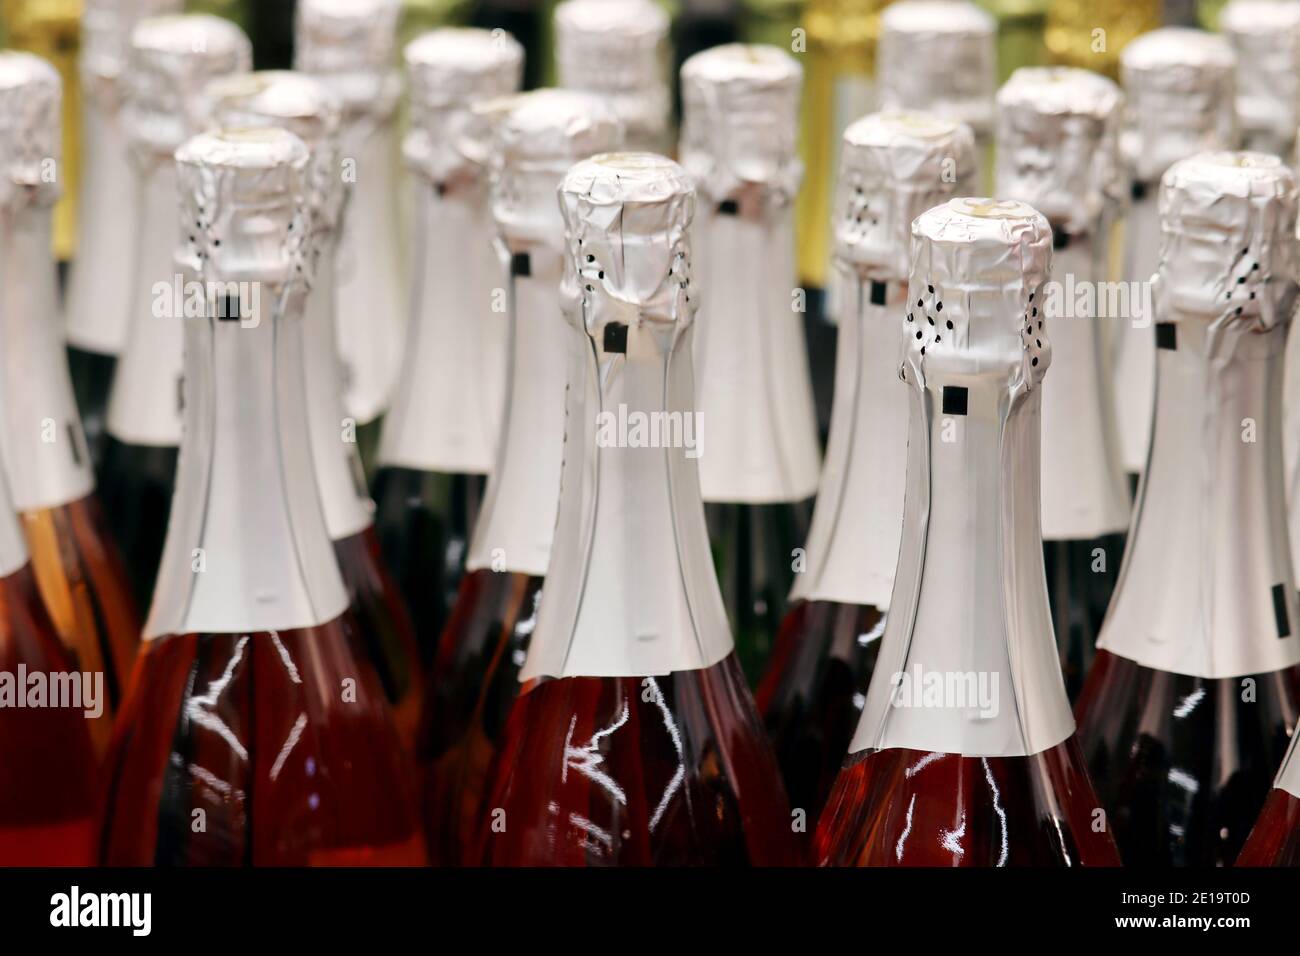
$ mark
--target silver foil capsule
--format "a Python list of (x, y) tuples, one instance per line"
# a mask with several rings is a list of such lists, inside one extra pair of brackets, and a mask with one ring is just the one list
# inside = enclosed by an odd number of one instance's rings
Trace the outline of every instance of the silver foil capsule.
[(1163, 177), (1159, 200), (1163, 239), (1153, 290), (1158, 362), (1153, 438), (1132, 532), (1099, 647), (1153, 669), (1213, 679), (1271, 672), (1300, 662), (1300, 622), (1287, 529), (1281, 443), (1283, 346), (1297, 297), (1296, 182), (1279, 158), (1259, 153), (1203, 153), (1173, 165)]
[(472, 29), (448, 29), (428, 32), (407, 46), (405, 53), (412, 96), (412, 127), (405, 141), (406, 158), (415, 177), (416, 211), (410, 319), (400, 382), (382, 432), (378, 458), (383, 465), (454, 474), (488, 474), (497, 449), (504, 396), (508, 330), (501, 290), (506, 278), (493, 246), (494, 230), (489, 198), (492, 116), (474, 110), (519, 88), (524, 53), (518, 42), (503, 32)]
[(683, 115), (680, 161), (696, 180), (700, 203), (693, 238), (697, 270), (713, 277), (705, 322), (696, 333), (694, 347), (697, 407), (709, 427), (710, 453), (698, 462), (704, 501), (757, 503), (800, 502), (814, 495), (820, 471), (820, 452), (801, 316), (792, 305), (795, 286), (794, 199), (802, 173), (795, 142), (803, 71), (793, 57), (777, 47), (734, 45), (719, 46), (692, 56), (682, 67)]
[[(1025, 756), (1048, 750), (1075, 730), (1057, 657), (1045, 583), (1038, 512), (1039, 402), (1052, 351), (1042, 320), (1031, 315), (1049, 275), (1052, 234), (1045, 217), (1021, 202), (960, 198), (926, 211), (914, 224), (907, 311), (898, 322), (905, 343), (901, 373), (910, 393), (907, 487), (901, 550), (883, 641), (851, 752), (898, 748), (976, 756)], [(941, 686), (961, 691), (936, 702), (921, 692), (937, 675)]]
[(670, 23), (667, 13), (654, 0), (566, 0), (555, 7), (554, 19), (556, 62), (559, 86), (593, 92), (608, 97), (625, 126), (628, 146), (637, 149), (662, 150), (669, 148), (671, 99), (669, 80), (668, 36)]
[(964, 124), (922, 113), (891, 111), (868, 115), (850, 125), (843, 136), (834, 218), (836, 266), (845, 275), (845, 310), (840, 324), (835, 387), (829, 440), (807, 544), (806, 570), (796, 578), (791, 598), (889, 608), (901, 534), (905, 485), (908, 418), (906, 388), (899, 380), (898, 316), (906, 311), (912, 223), (923, 212), (964, 191), (976, 167), (973, 132)]
[(568, 243), (561, 295), (571, 352), (566, 412), (565, 455), (557, 529), (543, 603), (520, 681), (542, 676), (652, 676), (712, 666), (732, 651), (732, 640), (710, 555), (694, 455), (708, 449), (693, 441), (694, 401), (690, 352), (697, 296), (690, 269), (690, 227), (695, 205), (695, 185), (686, 170), (663, 157), (643, 153), (601, 154), (572, 167), (559, 190)]
[[(203, 314), (171, 319), (185, 329), (185, 433), (177, 468), (177, 481), (155, 595), (145, 630), (146, 640), (171, 634), (268, 632), (315, 626), (339, 617), (348, 603), (317, 495), (307, 417), (302, 350), (302, 306), (307, 290), (312, 218), (308, 187), (309, 151), (302, 141), (284, 129), (266, 128), (223, 129), (194, 137), (176, 151), (181, 239), (175, 257), (187, 281), (201, 285), (206, 306)], [(202, 573), (195, 573), (194, 561), (202, 559)]]
[(1236, 111), (1243, 135), (1244, 148), (1288, 157), (1294, 145), (1297, 126), (1300, 121), (1300, 2), (1293, 0), (1231, 0), (1219, 14), (1219, 30), (1230, 42), (1236, 54)]

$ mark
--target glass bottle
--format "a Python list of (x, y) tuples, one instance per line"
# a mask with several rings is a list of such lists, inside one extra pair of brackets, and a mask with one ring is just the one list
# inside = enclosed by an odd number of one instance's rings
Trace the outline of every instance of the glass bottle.
[(1091, 70), (1113, 78), (1118, 74), (1122, 51), (1133, 39), (1161, 25), (1163, 0), (1050, 0), (1044, 34), (1049, 63)]
[(795, 141), (802, 69), (791, 55), (776, 47), (727, 45), (695, 55), (683, 66), (682, 162), (697, 180), (699, 209), (693, 226), (696, 266), (712, 279), (705, 321), (694, 335), (698, 411), (707, 430), (698, 453), (700, 482), (717, 570), (743, 670), (754, 684), (768, 659), (804, 544), (820, 471), (820, 452), (805, 343), (796, 307), (793, 205), (801, 174)]
[(555, 195), (563, 175), (575, 160), (619, 146), (623, 127), (604, 99), (573, 91), (547, 89), (497, 101), (503, 113), (497, 122), (492, 198), (499, 250), (509, 266), (510, 335), (509, 364), (502, 440), (469, 548), (466, 571), (427, 684), (420, 759), (424, 775), (425, 827), (433, 864), (466, 863), (493, 758), (518, 689), (518, 676), (536, 620), (555, 527), (564, 443), (565, 332), (556, 297), (564, 261), (564, 229)]
[(1235, 80), (1235, 104), (1242, 148), (1290, 159), (1295, 149), (1297, 126), (1300, 122), (1300, 2), (1292, 0), (1230, 0), (1219, 14), (1218, 29), (1231, 45), (1236, 57)]
[(1168, 26), (1140, 36), (1121, 55), (1121, 76), (1126, 97), (1125, 128), (1120, 139), (1131, 182), (1131, 199), (1125, 219), (1123, 277), (1138, 299), (1130, 305), (1130, 321), (1115, 324), (1114, 384), (1122, 463), (1132, 482), (1145, 469), (1150, 440), (1155, 391), (1156, 343), (1149, 307), (1150, 280), (1157, 267), (1161, 238), (1157, 200), (1160, 178), (1173, 162), (1206, 150), (1234, 148), (1237, 142), (1233, 94), (1235, 57), (1225, 38), (1198, 30)]
[(671, 148), (671, 91), (668, 74), (670, 55), (668, 47), (670, 16), (655, 0), (565, 0), (556, 6), (554, 17), (556, 67), (559, 87), (592, 92), (608, 98), (625, 127), (628, 148), (661, 151)]
[(1232, 864), (1267, 796), (1300, 709), (1300, 622), (1287, 533), (1281, 453), (1281, 372), (1286, 330), (1296, 300), (1296, 186), (1291, 172), (1275, 157), (1252, 153), (1204, 153), (1171, 166), (1163, 178), (1159, 198), (1163, 237), (1156, 279), (1157, 393), (1152, 445), (1123, 565), (1093, 666), (1077, 706), (1082, 744), (1126, 863), (1145, 866)]
[(901, 375), (911, 390), (908, 458), (902, 541), (886, 627), (860, 722), (817, 829), (816, 852), (822, 865), (889, 866), (1113, 865), (1119, 863), (1112, 838), (1094, 814), (1098, 804), (1084, 767), (1058, 663), (1043, 569), (1039, 521), (1039, 447), (1042, 383), (1054, 354), (1041, 318), (1032, 315), (1049, 277), (1052, 232), (1044, 216), (1021, 202), (960, 198), (930, 209), (914, 221), (907, 311), (898, 321), (905, 341)]
[(109, 399), (101, 474), (102, 496), (109, 524), (124, 556), (136, 604), (147, 608), (157, 572), (173, 489), (182, 428), (181, 383), (183, 368), (181, 322), (189, 295), (175, 263), (175, 170), (172, 153), (187, 137), (205, 128), (200, 91), (207, 80), (249, 70), (252, 49), (246, 36), (230, 22), (204, 13), (143, 20), (132, 35), (124, 117), (140, 202), (131, 254), (126, 256), (129, 279), (126, 344), (116, 366)]
[(1291, 867), (1300, 866), (1300, 759), (1296, 755), (1297, 747), (1294, 738), (1262, 809), (1236, 861), (1236, 866), (1257, 866)]
[(69, 274), (65, 307), (69, 367), (90, 455), (97, 465), (102, 459), (106, 409), (116, 359), (125, 344), (131, 279), (129, 269), (123, 269), (120, 252), (122, 237), (133, 235), (140, 202), (122, 115), (130, 32), (138, 19), (180, 9), (180, 0), (87, 0), (82, 20), (82, 48), (79, 62), (83, 105), (79, 119), (86, 155), (92, 157), (80, 179), (79, 224), (76, 252)]
[(230, 76), (210, 83), (203, 93), (214, 126), (235, 127), (281, 126), (299, 136), (311, 151), (312, 283), (304, 308), (307, 413), (317, 482), (326, 525), (349, 597), (349, 626), (354, 626), (382, 683), (404, 743), (413, 751), (420, 706), (420, 666), (413, 625), (396, 583), (381, 556), (369, 498), (353, 432), (344, 414), (335, 331), (333, 275), (336, 233), (343, 197), (338, 150), (339, 101), (327, 87), (310, 77), (284, 70)]
[(342, 865), (419, 864), (425, 859), (406, 761), (379, 679), (366, 662), (360, 638), (344, 624), (349, 600), (327, 532), (314, 474), (303, 360), (305, 278), (311, 247), (307, 147), (287, 130), (262, 128), (217, 131), (192, 138), (176, 152), (180, 201), (178, 263), (206, 292), (205, 315), (184, 317), (186, 426), (166, 547), (137, 670), (116, 730), (100, 830), (101, 863), (112, 865)]
[(602, 154), (574, 165), (560, 188), (567, 243), (561, 298), (569, 325), (563, 332), (569, 359), (561, 497), (543, 605), (520, 678), (524, 685), (506, 724), (477, 858), (496, 865), (792, 864), (800, 857), (779, 773), (735, 656), (712, 566), (690, 437), (695, 415), (690, 351), (697, 291), (691, 279), (689, 227), (694, 205), (694, 182), (681, 166), (651, 153)]
[(402, 92), (401, 76), (393, 64), (402, 0), (299, 0), (296, 10), (294, 68), (323, 82), (337, 93), (343, 108), (340, 149), (348, 201), (339, 227), (335, 281), (338, 347), (342, 362), (345, 412), (356, 421), (358, 447), (367, 470), (373, 466), (380, 429), (380, 420), (394, 398), (402, 365), (407, 323), (405, 254), (400, 241), (398, 204), (407, 200), (400, 179), (396, 114)]
[(1031, 307), (1031, 319), (1041, 310), (1052, 328), (1054, 368), (1042, 392), (1042, 530), (1049, 599), (1068, 695), (1076, 698), (1093, 659), (1095, 644), (1118, 573), (1132, 506), (1119, 455), (1105, 325), (1128, 314), (1112, 314), (1119, 298), (1106, 294), (1109, 226), (1123, 197), (1118, 138), (1122, 95), (1115, 83), (1095, 73), (1063, 66), (1018, 69), (998, 93), (997, 195), (1024, 201), (1046, 215), (1054, 233), (1053, 277), (1040, 301)]
[(524, 51), (511, 36), (474, 28), (448, 28), (424, 34), (405, 49), (412, 118), (404, 149), (418, 193), (411, 300), (413, 306), (400, 385), (383, 428), (374, 483), (377, 528), (383, 551), (412, 611), (422, 661), (430, 664), (464, 572), (466, 552), (498, 444), (507, 360), (506, 278), (494, 247), (489, 193), (490, 125), (475, 120), (470, 107), (518, 90)]
[(103, 674), (107, 700), (100, 715), (88, 721), (98, 756), (105, 749), (138, 640), (138, 619), (121, 561), (106, 529), (95, 490), (95, 481), (74, 399), (58, 317), (57, 270), (50, 251), (51, 210), (59, 190), (57, 174), (60, 136), (58, 124), (60, 87), (56, 70), (31, 54), (3, 53), (0, 57), (3, 133), (0, 137), (3, 180), (0, 187), (0, 430), (10, 491), (24, 534), (37, 586), (57, 632), (77, 670)]
[(773, 656), (755, 696), (781, 764), (792, 807), (805, 809), (811, 827), (826, 799), (858, 723), (885, 624), (901, 537), (907, 448), (907, 391), (898, 378), (899, 341), (896, 318), (906, 310), (912, 220), (925, 210), (964, 190), (978, 167), (969, 126), (926, 114), (891, 111), (868, 115), (845, 130), (835, 216), (837, 266), (846, 276), (831, 432), (806, 551), (806, 566), (796, 577)]

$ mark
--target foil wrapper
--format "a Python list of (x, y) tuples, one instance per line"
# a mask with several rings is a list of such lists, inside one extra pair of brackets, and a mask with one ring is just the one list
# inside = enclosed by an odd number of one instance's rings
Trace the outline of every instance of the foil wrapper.
[(1248, 147), (1287, 155), (1294, 143), (1300, 116), (1300, 2), (1293, 0), (1233, 0), (1220, 11), (1219, 29), (1229, 40), (1236, 54), (1236, 113)]
[(111, 96), (116, 93), (119, 81), (126, 70), (129, 58), (131, 30), (142, 19), (181, 12), (182, 0), (85, 0), (81, 21), (81, 43), (78, 60), (83, 87), (92, 95)]
[(411, 167), (437, 184), (459, 178), (478, 179), (491, 159), (492, 129), (490, 114), (474, 114), (473, 104), (499, 99), (519, 89), (522, 78), (524, 52), (522, 46), (506, 32), (467, 28), (449, 28), (428, 32), (407, 45), (404, 52), (411, 104), (411, 125), (402, 147)]
[(1159, 204), (1164, 242), (1153, 290), (1154, 309), (1162, 322), (1177, 322), (1189, 317), (1230, 325), (1242, 325), (1260, 333), (1291, 320), (1297, 296), (1296, 185), (1292, 172), (1277, 156), (1247, 152), (1209, 152), (1183, 160), (1171, 167), (1162, 179)]
[(560, 87), (591, 91), (609, 97), (626, 128), (628, 143), (635, 148), (665, 148), (671, 107), (671, 95), (668, 80), (668, 15), (652, 0), (567, 0), (556, 7), (554, 18), (556, 63)]
[(0, 56), (0, 208), (13, 208), (21, 206), (52, 206), (61, 194), (61, 129), (60, 125), (62, 92), (59, 74), (49, 62), (32, 54), (5, 51)]
[(1121, 54), (1120, 73), (1126, 96), (1124, 126), (1121, 136), (1121, 149), (1135, 182), (1153, 185), (1172, 163), (1208, 149), (1230, 149), (1236, 145), (1236, 120), (1234, 100), (1236, 58), (1225, 38), (1196, 29), (1168, 27), (1145, 33), (1127, 46)]
[(890, 282), (905, 280), (910, 269), (912, 222), (924, 212), (955, 195), (968, 194), (977, 166), (973, 132), (967, 124), (923, 113), (886, 111), (865, 116), (847, 127), (842, 144), (834, 215), (835, 255), (843, 267), (857, 273), (862, 279)]
[(201, 89), (209, 81), (222, 75), (249, 71), (252, 60), (251, 44), (241, 30), (229, 21), (213, 16), (197, 14), (141, 20), (131, 34), (130, 68), (126, 77), (125, 125), (137, 155), (150, 158), (169, 157), (183, 142), (203, 128)]
[(908, 0), (888, 6), (881, 14), (877, 69), (879, 105), (885, 109), (922, 110), (964, 122), (981, 138), (992, 133), (997, 70), (997, 24), (993, 17), (972, 3), (949, 0)]
[(1125, 179), (1118, 146), (1123, 94), (1113, 81), (1083, 69), (1059, 68), (1023, 68), (1016, 71), (998, 93), (997, 164), (997, 193), (1031, 204), (1068, 235), (1095, 231), (1109, 206), (1123, 201)]
[(700, 193), (714, 203), (739, 196), (741, 192), (756, 186), (781, 205), (792, 203), (803, 173), (796, 149), (803, 70), (797, 61), (782, 49), (773, 46), (729, 44), (708, 49), (689, 58), (681, 69), (683, 112), (680, 151), (682, 165), (695, 177)]
[(296, 10), (294, 55), (294, 68), (323, 80), (332, 87), (349, 115), (368, 115), (381, 119), (389, 117), (396, 109), (401, 93), (401, 80), (394, 64), (402, 0), (299, 0)]

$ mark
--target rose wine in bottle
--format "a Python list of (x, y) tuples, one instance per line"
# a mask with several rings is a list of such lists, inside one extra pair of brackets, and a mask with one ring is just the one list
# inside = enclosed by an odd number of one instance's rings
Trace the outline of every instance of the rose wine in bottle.
[(504, 271), (493, 244), (494, 232), (489, 196), (490, 123), (473, 119), (471, 106), (518, 90), (524, 50), (512, 37), (483, 30), (450, 28), (426, 33), (405, 49), (412, 124), (404, 146), (417, 195), (411, 320), (401, 381), (381, 435), (374, 489), (377, 528), (382, 548), (410, 605), (423, 662), (430, 664), (464, 571), (468, 541), (481, 504), (485, 482), (496, 454), (505, 389), (508, 327)]
[(757, 683), (770, 653), (804, 544), (820, 471), (820, 451), (807, 356), (799, 314), (792, 308), (794, 280), (793, 203), (802, 171), (796, 153), (796, 130), (802, 71), (795, 58), (777, 47), (734, 45), (717, 47), (689, 59), (682, 69), (683, 104), (682, 162), (698, 181), (700, 209), (693, 227), (697, 269), (711, 278), (706, 318), (693, 337), (699, 418), (705, 428), (695, 449), (712, 547), (741, 665), (751, 683)]
[(1300, 866), (1300, 758), (1296, 758), (1296, 744), (1293, 740), (1262, 810), (1236, 860), (1236, 866), (1256, 866), (1293, 867)]
[(1113, 349), (1115, 401), (1123, 467), (1133, 481), (1146, 467), (1155, 394), (1156, 342), (1152, 327), (1150, 281), (1158, 262), (1161, 237), (1157, 200), (1160, 178), (1172, 163), (1207, 149), (1233, 149), (1237, 143), (1234, 103), (1234, 56), (1230, 44), (1221, 36), (1197, 29), (1166, 27), (1143, 34), (1122, 49), (1120, 71), (1127, 102), (1122, 142), (1131, 185), (1131, 200), (1124, 222), (1123, 280), (1138, 284), (1136, 301), (1129, 301), (1127, 321), (1116, 323)]
[(0, 159), (4, 188), (0, 196), (0, 437), (10, 492), (24, 535), (37, 588), (73, 666), (78, 671), (102, 676), (106, 700), (99, 715), (86, 720), (99, 756), (106, 749), (114, 715), (132, 665), (139, 636), (137, 615), (122, 565), (107, 532), (95, 490), (95, 480), (70, 383), (65, 349), (59, 327), (56, 266), (50, 253), (51, 208), (59, 190), (44, 170), (48, 157), (59, 157), (59, 76), (52, 66), (32, 54), (4, 53), (0, 55)]
[(101, 473), (103, 502), (112, 533), (121, 548), (137, 607), (148, 607), (161, 556), (181, 436), (182, 316), (195, 307), (173, 260), (176, 236), (174, 151), (187, 137), (205, 128), (200, 91), (206, 81), (229, 73), (244, 73), (251, 67), (251, 47), (246, 36), (228, 21), (206, 14), (145, 19), (132, 32), (123, 120), (136, 174), (140, 208), (134, 219), (133, 250), (128, 254), (127, 339), (115, 370), (108, 406)]
[(901, 376), (910, 388), (910, 423), (903, 531), (890, 612), (860, 722), (818, 825), (815, 850), (822, 865), (881, 866), (1114, 865), (1119, 860), (1082, 761), (1057, 657), (1044, 575), (1039, 520), (1039, 443), (1042, 388), (1053, 351), (1041, 318), (1032, 315), (1049, 277), (1052, 233), (1044, 216), (1022, 202), (962, 198), (934, 207), (914, 220), (907, 308), (901, 319), (904, 347)]
[(206, 113), (217, 127), (281, 126), (299, 136), (312, 152), (309, 181), (313, 244), (311, 253), (312, 281), (304, 308), (307, 414), (317, 482), (326, 524), (349, 596), (350, 618), (383, 685), (404, 743), (413, 751), (421, 699), (421, 670), (412, 623), (395, 582), (379, 552), (368, 493), (353, 434), (344, 415), (334, 323), (335, 241), (343, 197), (337, 140), (341, 105), (330, 89), (309, 76), (287, 70), (234, 75), (211, 82), (205, 89)]
[(831, 433), (806, 550), (806, 568), (795, 576), (790, 609), (782, 624), (771, 662), (755, 694), (780, 762), (793, 808), (805, 810), (813, 825), (838, 772), (858, 722), (880, 646), (900, 544), (906, 471), (907, 391), (898, 376), (899, 340), (896, 317), (909, 310), (906, 302), (912, 222), (920, 213), (964, 189), (977, 169), (971, 128), (927, 114), (886, 111), (858, 119), (845, 131), (835, 217), (837, 266), (845, 276)]
[[(493, 176), (492, 205), (500, 245), (509, 264), (510, 350), (502, 439), (468, 554), (467, 567), (427, 685), (420, 754), (424, 783), (424, 820), (432, 863), (466, 863), (489, 778), (490, 766), (519, 686), (518, 676), (536, 620), (555, 527), (564, 444), (564, 400), (567, 372), (566, 327), (558, 305), (558, 289), (564, 261), (564, 228), (555, 196), (565, 172), (577, 159), (619, 147), (623, 127), (605, 100), (581, 92), (547, 89), (494, 101), (490, 108), (503, 111), (496, 123), (497, 159)], [(461, 48), (460, 63), (467, 68), (466, 49)], [(473, 88), (472, 77), (464, 77), (464, 87)]]
[(404, 183), (400, 178), (396, 113), (402, 91), (401, 77), (393, 64), (401, 6), (400, 0), (299, 0), (296, 7), (293, 66), (332, 87), (342, 103), (340, 155), (345, 158), (343, 181), (348, 197), (337, 240), (337, 263), (334, 269), (338, 347), (343, 367), (344, 409), (354, 422), (364, 464), (371, 467), (382, 416), (392, 403), (401, 367), (406, 323), (405, 254), (400, 243), (398, 205), (406, 200)]
[(997, 195), (1024, 201), (1046, 215), (1054, 233), (1053, 280), (1046, 294), (1029, 308), (1031, 320), (1046, 315), (1054, 343), (1052, 372), (1042, 390), (1041, 521), (1049, 598), (1067, 691), (1072, 700), (1077, 697), (1094, 656), (1096, 642), (1118, 572), (1132, 507), (1119, 453), (1105, 326), (1111, 318), (1107, 296), (1095, 294), (1107, 277), (1108, 239), (1113, 212), (1122, 198), (1118, 138), (1122, 94), (1115, 83), (1095, 73), (1068, 67), (1018, 69), (998, 92)]
[(1163, 237), (1155, 281), (1156, 397), (1153, 436), (1128, 549), (1091, 671), (1077, 707), (1082, 745), (1127, 865), (1230, 865), (1267, 797), (1300, 709), (1300, 621), (1289, 548), (1281, 455), (1281, 379), (1287, 326), (1296, 302), (1296, 184), (1281, 160), (1264, 154), (1212, 152), (1177, 162), (1163, 177), (1159, 199)]
[(698, 294), (691, 277), (689, 230), (695, 202), (693, 178), (679, 165), (651, 153), (602, 154), (574, 165), (560, 187), (567, 246), (561, 289), (569, 360), (561, 495), (545, 597), (520, 678), (525, 684), (508, 719), (480, 833), (482, 862), (501, 865), (793, 864), (800, 853), (779, 772), (735, 655), (710, 558), (695, 461), (684, 439), (686, 422), (696, 415), (690, 343)]
[(83, 152), (90, 160), (83, 168), (79, 182), (77, 249), (70, 268), (65, 303), (68, 358), (71, 376), (90, 454), (96, 465), (101, 461), (109, 389), (116, 360), (126, 342), (131, 270), (122, 268), (120, 244), (138, 230), (139, 194), (122, 115), (130, 36), (134, 23), (145, 17), (180, 10), (180, 0), (87, 0), (81, 19), (80, 71), (82, 96), (80, 121)]
[[(425, 857), (406, 760), (381, 683), (366, 660), (363, 640), (346, 621), (349, 600), (325, 525), (311, 450), (303, 356), (305, 283), (312, 246), (308, 148), (286, 130), (240, 128), (195, 136), (177, 151), (181, 238), (176, 258), (189, 278), (215, 290), (206, 316), (185, 318), (185, 430), (164, 554), (139, 664), (115, 734), (100, 834), (100, 859), (106, 865), (345, 865), (420, 864)], [(232, 308), (232, 288), (251, 300)]]

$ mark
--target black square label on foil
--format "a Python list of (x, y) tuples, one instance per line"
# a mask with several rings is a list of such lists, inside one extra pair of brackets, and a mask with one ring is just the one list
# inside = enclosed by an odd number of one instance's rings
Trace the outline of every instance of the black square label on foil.
[(604, 327), (603, 342), (603, 348), (606, 353), (626, 353), (628, 327), (621, 323), (610, 323)]
[(1272, 598), (1279, 639), (1284, 639), (1290, 636), (1289, 618), (1285, 598), (1285, 585), (1277, 584), (1271, 588)]
[(959, 415), (963, 416), (967, 415), (968, 399), (968, 389), (961, 386), (944, 386), (942, 394), (942, 412), (946, 415)]
[(510, 270), (512, 276), (516, 276), (527, 277), (531, 275), (530, 253), (524, 252), (513, 253), (511, 259)]
[(873, 305), (882, 306), (886, 304), (886, 295), (887, 289), (885, 283), (872, 280), (870, 290), (870, 301)]
[(1177, 334), (1176, 325), (1172, 323), (1157, 323), (1155, 326), (1156, 344), (1158, 349), (1176, 350), (1177, 346)]

